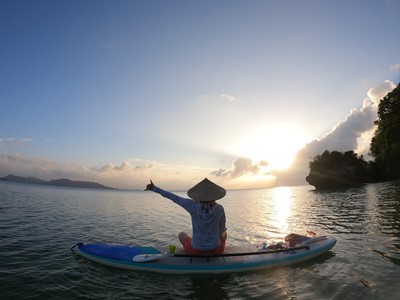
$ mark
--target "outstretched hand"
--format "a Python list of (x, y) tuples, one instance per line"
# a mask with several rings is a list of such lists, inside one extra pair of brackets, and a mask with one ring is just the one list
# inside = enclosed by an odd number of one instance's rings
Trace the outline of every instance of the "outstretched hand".
[(153, 190), (153, 189), (155, 186), (152, 181), (153, 180), (150, 180), (150, 184), (147, 185), (145, 191), (152, 190)]

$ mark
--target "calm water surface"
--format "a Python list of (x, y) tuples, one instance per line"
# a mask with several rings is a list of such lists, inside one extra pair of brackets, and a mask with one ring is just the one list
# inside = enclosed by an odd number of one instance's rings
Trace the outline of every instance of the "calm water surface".
[(79, 242), (94, 242), (163, 247), (171, 243), (177, 243), (177, 235), (181, 230), (190, 231), (191, 227), (189, 215), (181, 208), (156, 194), (148, 192), (108, 191), (39, 186), (0, 182), (0, 299), (276, 299), (399, 299), (400, 292), (400, 182), (394, 182), (366, 185), (358, 188), (326, 192), (315, 192), (311, 186), (297, 187), (283, 187), (271, 189), (228, 191), (227, 196), (219, 201), (225, 208), (229, 233), (228, 243), (237, 245), (280, 242), (286, 234), (293, 232), (302, 234), (311, 229), (319, 234), (331, 234), (337, 238), (337, 244), (329, 253), (310, 262), (251, 273), (211, 276), (164, 275), (115, 269), (89, 262), (72, 254), (70, 247)]

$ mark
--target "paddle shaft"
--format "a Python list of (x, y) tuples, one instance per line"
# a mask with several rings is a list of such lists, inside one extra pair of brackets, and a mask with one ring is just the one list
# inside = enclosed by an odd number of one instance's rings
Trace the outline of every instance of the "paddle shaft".
[(309, 250), (309, 246), (297, 246), (299, 247), (294, 247), (283, 249), (279, 249), (266, 251), (252, 252), (231, 253), (213, 254), (174, 254), (170, 256), (179, 257), (200, 257), (204, 258), (217, 257), (241, 256), (257, 255), (264, 254), (270, 254), (291, 251), (304, 249)]

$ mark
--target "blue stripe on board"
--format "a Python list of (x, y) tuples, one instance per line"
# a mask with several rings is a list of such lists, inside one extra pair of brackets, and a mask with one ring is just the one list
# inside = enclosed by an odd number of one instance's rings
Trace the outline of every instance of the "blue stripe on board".
[(111, 258), (109, 259), (124, 260), (131, 261), (133, 256), (141, 254), (158, 254), (162, 252), (152, 247), (130, 246), (124, 246), (105, 244), (82, 244), (78, 246), (81, 250), (88, 254), (94, 255), (98, 257)]
[[(162, 271), (160, 270), (175, 272), (185, 271), (198, 272), (206, 272), (236, 270), (244, 270), (257, 269), (271, 266), (287, 264), (304, 261), (317, 256), (333, 247), (336, 242), (334, 238), (332, 240), (322, 246), (312, 249), (300, 252), (279, 254), (279, 258), (264, 260), (259, 260), (251, 262), (245, 262), (220, 265), (214, 265), (210, 263), (206, 265), (202, 265), (190, 264), (193, 263), (192, 257), (188, 259), (188, 265), (169, 265), (157, 262), (157, 261), (141, 263), (132, 262), (132, 257), (135, 256), (134, 251), (130, 252), (130, 256), (124, 256), (123, 260), (108, 255), (109, 257), (86, 252), (80, 244), (78, 247), (80, 252), (88, 258), (111, 266), (129, 269)], [(134, 249), (142, 252), (138, 254), (143, 254), (143, 249), (147, 248), (151, 248), (160, 253), (158, 250), (151, 247), (138, 247), (141, 249)]]

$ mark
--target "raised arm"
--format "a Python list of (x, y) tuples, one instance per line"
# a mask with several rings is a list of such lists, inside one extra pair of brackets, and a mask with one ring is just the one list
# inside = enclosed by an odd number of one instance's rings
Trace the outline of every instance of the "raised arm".
[(193, 211), (195, 207), (194, 203), (195, 202), (190, 199), (181, 197), (175, 194), (168, 191), (166, 191), (154, 185), (154, 184), (150, 179), (150, 184), (147, 185), (145, 191), (151, 190), (152, 191), (157, 193), (166, 198), (171, 200), (175, 203), (179, 205), (189, 212)]
[(145, 191), (151, 190), (152, 191), (153, 190), (155, 186), (152, 181), (153, 180), (150, 180), (150, 184), (147, 185)]

